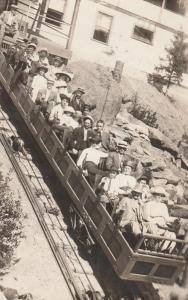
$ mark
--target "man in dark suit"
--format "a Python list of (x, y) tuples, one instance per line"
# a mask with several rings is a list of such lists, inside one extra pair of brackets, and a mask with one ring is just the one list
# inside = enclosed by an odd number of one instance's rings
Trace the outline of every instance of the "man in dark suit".
[(96, 135), (97, 136), (101, 138), (101, 144), (103, 149), (101, 149), (107, 151), (111, 151), (115, 150), (115, 145), (113, 145), (113, 142), (111, 138), (110, 133), (106, 130), (104, 128), (105, 124), (103, 120), (98, 120), (96, 124), (96, 126), (94, 130), (94, 131)]
[(132, 158), (129, 154), (126, 154), (128, 143), (126, 141), (122, 141), (117, 144), (116, 151), (110, 152), (108, 158), (107, 156), (106, 165), (106, 169), (109, 170), (113, 167), (114, 167), (120, 171), (118, 172), (121, 172), (124, 161), (129, 160)]
[(71, 153), (75, 156), (79, 156), (81, 152), (85, 149), (89, 147), (89, 142), (90, 138), (94, 138), (95, 135), (93, 129), (92, 130), (93, 124), (93, 119), (89, 116), (85, 116), (83, 119), (83, 126), (79, 127), (74, 129), (70, 140), (70, 145)]
[(80, 88), (79, 88), (77, 89), (72, 93), (73, 95), (72, 100), (71, 98), (70, 104), (74, 109), (76, 111), (81, 111), (83, 114), (85, 106), (85, 102), (82, 99), (82, 97), (85, 93), (84, 89)]

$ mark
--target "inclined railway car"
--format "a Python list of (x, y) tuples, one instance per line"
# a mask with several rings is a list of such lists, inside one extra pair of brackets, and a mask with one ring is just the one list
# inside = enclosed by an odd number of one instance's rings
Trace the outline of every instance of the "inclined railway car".
[(130, 280), (162, 283), (169, 284), (173, 284), (178, 275), (183, 269), (185, 265), (186, 247), (186, 242), (179, 240), (170, 240), (176, 242), (178, 251), (174, 254), (165, 254), (160, 251), (160, 247), (156, 251), (149, 250), (143, 245), (147, 245), (148, 241), (153, 240), (157, 243), (160, 239), (160, 245), (166, 241), (163, 237), (148, 235), (143, 235), (138, 242), (136, 246), (132, 248), (126, 239), (114, 224), (110, 216), (103, 206), (98, 201), (94, 192), (69, 155), (65, 150), (62, 144), (44, 118), (42, 114), (37, 115), (37, 117), (33, 117), (33, 103), (30, 97), (27, 93), (24, 86), (20, 84), (12, 91), (10, 88), (10, 82), (14, 74), (13, 68), (7, 66), (5, 58), (2, 52), (0, 52), (0, 80), (13, 102), (34, 138), (54, 170), (62, 185), (68, 193), (74, 205), (83, 219), (87, 227), (94, 237), (96, 241), (100, 246), (117, 274), (121, 279)]

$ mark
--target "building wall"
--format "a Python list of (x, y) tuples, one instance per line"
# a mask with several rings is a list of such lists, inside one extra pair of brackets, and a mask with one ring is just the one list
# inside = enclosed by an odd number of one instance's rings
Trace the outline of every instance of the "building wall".
[[(170, 44), (170, 41), (173, 36), (173, 30), (178, 30), (187, 24), (188, 19), (182, 16), (166, 10), (161, 14), (161, 8), (151, 4), (142, 0), (133, 0), (135, 1), (123, 0), (115, 1), (110, 0), (106, 1), (108, 5), (103, 5), (93, 0), (82, 0), (72, 47), (73, 55), (73, 61), (81, 58), (106, 65), (113, 68), (116, 60), (121, 60), (125, 62), (125, 71), (131, 72), (133, 70), (138, 71), (151, 72), (155, 64), (157, 64), (160, 56), (165, 56), (164, 48)], [(108, 44), (105, 44), (92, 39), (96, 21), (97, 12), (103, 12), (114, 17), (113, 18), (111, 30)], [(151, 23), (155, 30), (154, 37), (152, 45), (142, 42), (132, 38), (134, 25), (141, 22), (146, 22), (139, 18), (142, 17), (146, 18), (152, 21)], [(128, 13), (120, 9), (116, 10), (114, 8), (114, 4), (118, 4), (118, 7), (128, 10)], [(171, 27), (169, 29), (159, 25), (154, 26), (155, 22), (160, 23), (160, 19), (163, 25)], [(188, 25), (185, 29), (188, 30)]]

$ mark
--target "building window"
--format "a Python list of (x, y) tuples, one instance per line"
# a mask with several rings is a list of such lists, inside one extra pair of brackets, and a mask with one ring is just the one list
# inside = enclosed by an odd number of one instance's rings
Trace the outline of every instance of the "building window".
[(161, 7), (163, 3), (163, 0), (143, 0), (149, 2), (150, 2), (150, 3)]
[(140, 27), (136, 25), (135, 25), (133, 33), (133, 36), (132, 37), (140, 41), (150, 44), (152, 44), (154, 33), (153, 31)]
[(176, 13), (180, 14), (185, 15), (187, 2), (185, 1), (187, 0), (165, 0), (165, 8)]
[(109, 15), (99, 12), (97, 17), (97, 21), (94, 32), (93, 39), (97, 40), (104, 43), (108, 43), (112, 22), (113, 17)]
[(65, 4), (66, 0), (50, 0), (46, 15), (46, 17), (45, 21), (48, 23), (52, 24), (56, 26), (61, 27), (63, 19), (65, 7)]

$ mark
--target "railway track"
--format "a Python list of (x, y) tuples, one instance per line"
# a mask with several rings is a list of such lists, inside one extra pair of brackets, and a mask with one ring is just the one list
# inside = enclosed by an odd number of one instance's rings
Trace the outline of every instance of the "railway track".
[[(8, 119), (4, 111), (1, 108), (1, 113), (4, 124), (0, 135), (0, 139), (6, 151), (23, 186), (32, 205), (44, 233), (52, 250), (54, 256), (65, 280), (72, 296), (72, 299), (99, 299), (97, 298), (84, 298), (88, 291), (95, 293), (97, 291), (108, 300), (114, 300), (119, 299), (114, 295), (107, 295), (106, 292), (108, 289), (101, 285), (95, 276), (91, 267), (88, 262), (84, 261), (79, 255), (76, 243), (72, 240), (67, 232), (67, 228), (62, 215), (55, 201), (51, 195), (49, 188), (47, 187), (39, 170), (31, 159), (14, 152), (8, 141), (12, 135), (16, 135), (17, 133), (15, 128)], [(149, 300), (158, 300), (160, 299), (152, 284), (140, 284), (135, 282), (131, 284), (131, 298), (121, 298), (121, 299), (138, 300), (136, 299)]]
[(77, 247), (68, 235), (65, 229), (67, 229), (60, 212), (55, 203), (43, 187), (42, 182), (42, 177), (37, 174), (36, 167), (31, 164), (33, 163), (24, 157), (20, 157), (19, 153), (15, 154), (12, 149), (8, 141), (11, 134), (7, 135), (0, 133), (0, 140), (24, 189), (31, 204), (50, 247), (54, 256), (73, 299), (76, 300), (84, 300), (86, 294), (89, 290), (93, 292), (98, 291), (104, 295), (104, 294), (87, 263), (83, 263), (77, 252)]

